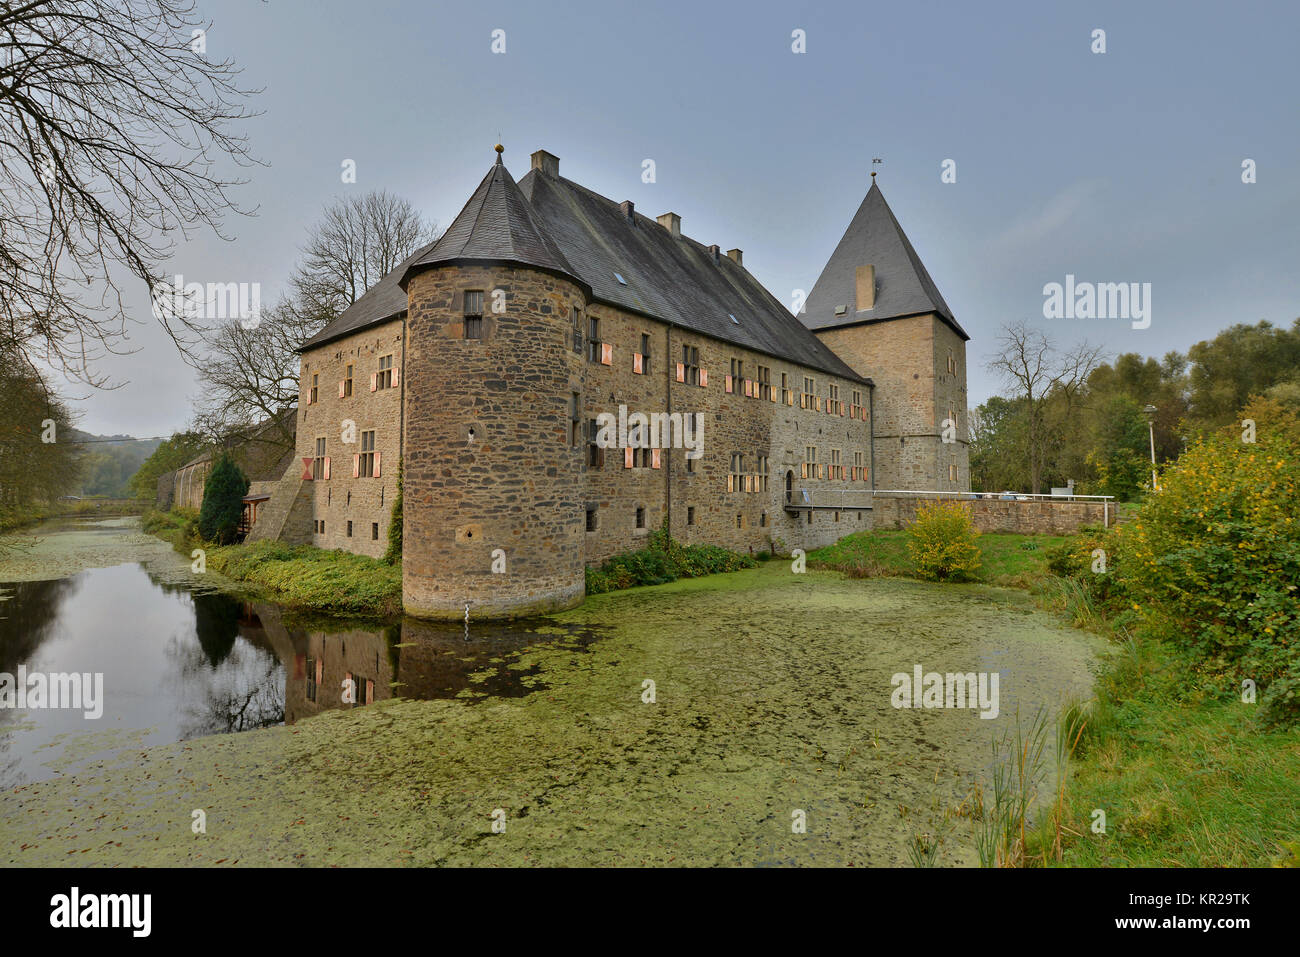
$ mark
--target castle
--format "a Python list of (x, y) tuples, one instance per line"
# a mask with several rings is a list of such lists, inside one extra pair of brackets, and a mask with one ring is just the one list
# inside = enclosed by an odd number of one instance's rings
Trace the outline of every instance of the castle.
[(278, 538), (380, 557), (386, 552), (400, 470), (404, 606), (419, 618), (507, 617), (572, 607), (584, 597), (584, 567), (643, 545), (662, 526), (683, 543), (710, 543), (745, 552), (817, 547), (870, 526), (874, 490), (968, 491), (965, 331), (960, 328), (874, 182), (796, 318), (745, 269), (741, 250), (707, 246), (685, 236), (675, 212), (653, 219), (560, 176), (558, 157), (538, 150), (527, 175), (515, 182), (496, 147), (497, 159), (446, 233), (395, 269), (302, 346), (296, 463), (270, 493), (249, 538)]

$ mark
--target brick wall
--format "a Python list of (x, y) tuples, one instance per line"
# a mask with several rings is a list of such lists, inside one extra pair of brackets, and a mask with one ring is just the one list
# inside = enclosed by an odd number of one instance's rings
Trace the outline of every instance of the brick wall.
[[(1075, 532), (1083, 525), (1113, 525), (1121, 520), (1114, 502), (1103, 508), (1102, 503), (1071, 501), (968, 500), (962, 499), (962, 503), (970, 513), (975, 527), (981, 532), (1005, 532), (1025, 534), (1067, 534)], [(876, 494), (871, 525), (876, 528), (903, 528), (914, 524), (919, 507), (926, 502), (936, 500), (936, 496), (917, 498)]]

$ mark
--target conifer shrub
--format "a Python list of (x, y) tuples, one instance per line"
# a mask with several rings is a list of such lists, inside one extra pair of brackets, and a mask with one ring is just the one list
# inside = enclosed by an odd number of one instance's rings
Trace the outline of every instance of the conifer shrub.
[(236, 539), (243, 511), (243, 498), (247, 493), (250, 484), (248, 479), (229, 454), (224, 452), (218, 456), (205, 482), (203, 499), (199, 515), (198, 528), (203, 540), (218, 544), (229, 544)]

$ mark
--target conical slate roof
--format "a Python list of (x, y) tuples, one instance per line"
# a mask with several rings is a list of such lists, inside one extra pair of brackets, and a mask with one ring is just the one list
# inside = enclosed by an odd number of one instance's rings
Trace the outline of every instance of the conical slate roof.
[[(810, 293), (800, 318), (807, 328), (817, 330), (858, 323), (880, 321), (927, 313), (935, 313), (966, 341), (970, 338), (957, 322), (885, 200), (875, 180)], [(877, 290), (873, 308), (858, 312), (856, 300), (856, 270), (863, 265), (874, 265)]]
[(401, 278), (401, 287), (405, 287), (411, 275), (431, 266), (461, 261), (511, 262), (559, 273), (586, 285), (569, 264), (536, 218), (502, 161), (499, 150), (496, 161), (458, 216), (430, 251), (410, 265)]

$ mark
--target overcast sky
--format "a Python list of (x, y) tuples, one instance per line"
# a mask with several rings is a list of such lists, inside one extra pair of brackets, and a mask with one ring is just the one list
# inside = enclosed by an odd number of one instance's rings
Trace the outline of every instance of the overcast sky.
[[(781, 301), (811, 287), (869, 186), (873, 156), (885, 197), (971, 341), (968, 364), (972, 407), (999, 389), (983, 366), (1001, 324), (1021, 318), (1042, 325), (1064, 342), (1085, 336), (1114, 353), (1179, 351), (1235, 322), (1290, 324), (1300, 313), (1300, 71), (1300, 4), (1106, 3), (618, 3), (451, 3), (341, 0), (199, 0), (212, 23), (207, 55), (236, 59), (263, 115), (246, 125), (254, 153), (266, 163), (236, 195), (258, 215), (228, 220), (230, 242), (203, 235), (177, 247), (172, 267), (190, 282), (260, 282), (263, 302), (275, 300), (298, 255), (305, 231), (331, 199), (381, 188), (406, 196), (429, 217), (448, 225), (491, 164), (499, 137), (516, 180), (528, 172), (530, 152), (543, 147), (561, 158), (561, 174), (648, 215), (677, 211), (686, 234), (704, 243), (743, 248), (745, 264)], [(81, 427), (100, 434), (166, 435), (186, 425), (198, 386), (149, 316), (147, 290), (136, 289), (135, 354), (99, 366), (127, 385), (77, 402)], [(1151, 283), (1151, 324), (1141, 331), (1122, 319), (1045, 319), (1043, 287), (1069, 274), (1079, 281)], [(341, 163), (356, 160), (356, 185), (341, 183)], [(1241, 182), (1245, 159), (1256, 163), (1257, 183)], [(495, 29), (505, 30), (506, 53), (491, 52)], [(646, 158), (656, 162), (656, 183), (641, 182)], [(941, 182), (943, 162), (955, 161), (956, 183)], [(792, 53), (794, 30), (805, 31), (806, 53)], [(1105, 30), (1106, 53), (1092, 53), (1096, 29)]]

